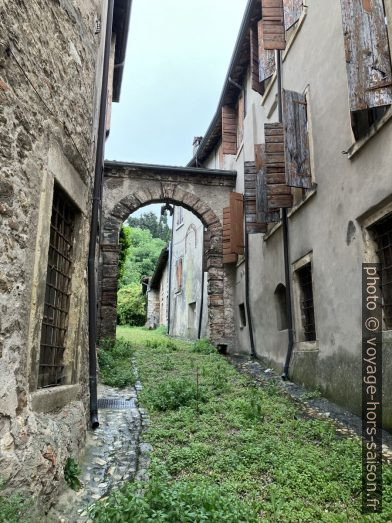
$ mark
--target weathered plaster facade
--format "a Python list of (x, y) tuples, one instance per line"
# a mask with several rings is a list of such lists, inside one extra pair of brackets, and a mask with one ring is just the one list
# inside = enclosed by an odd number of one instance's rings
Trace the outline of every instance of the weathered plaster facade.
[[(84, 442), (88, 409), (88, 370), (87, 263), (92, 185), (94, 170), (107, 9), (107, 0), (20, 1), (2, 0), (0, 7), (0, 322), (0, 473), (10, 489), (22, 488), (41, 501), (41, 508), (47, 508), (63, 484), (63, 470), (66, 459), (71, 456), (77, 459)], [(74, 235), (70, 306), (64, 358), (65, 376), (63, 386), (40, 389), (37, 382), (40, 349), (41, 329), (44, 306), (53, 193), (55, 184), (66, 193), (77, 210)]]
[[(371, 241), (367, 227), (391, 211), (392, 193), (391, 185), (392, 141), (391, 106), (384, 117), (362, 138), (356, 141), (351, 127), (348, 82), (346, 71), (345, 48), (340, 0), (308, 0), (299, 20), (287, 33), (287, 45), (283, 57), (283, 88), (306, 94), (308, 103), (308, 124), (312, 177), (315, 186), (302, 197), (301, 190), (293, 189), (294, 206), (289, 212), (289, 255), (295, 343), (289, 376), (294, 380), (312, 387), (319, 387), (326, 396), (361, 415), (361, 263), (377, 259), (375, 244)], [(283, 329), (277, 305), (277, 291), (285, 282), (282, 229), (281, 224), (271, 224), (267, 234), (249, 234), (250, 304), (256, 352), (267, 364), (281, 371), (286, 357), (288, 341), (288, 331)], [(253, 24), (258, 21), (257, 2), (249, 2), (250, 14), (244, 21), (243, 34), (238, 43), (228, 75), (244, 86), (246, 104), (243, 125), (243, 140), (238, 145), (236, 155), (222, 155), (220, 143), (221, 135), (220, 107), (198, 150), (197, 160), (203, 167), (232, 169), (237, 172), (236, 191), (244, 193), (244, 162), (255, 162), (255, 144), (264, 144), (264, 124), (278, 121), (276, 73), (266, 83), (264, 96), (253, 90), (249, 66), (243, 58), (251, 19)], [(311, 259), (316, 332), (316, 342), (303, 341), (301, 333), (301, 312), (299, 306), (297, 269), (306, 258)], [(250, 352), (249, 320), (245, 326), (241, 320), (240, 306), (245, 302), (245, 260), (240, 256), (234, 271), (234, 314), (239, 352)], [(383, 348), (384, 426), (392, 430), (392, 398), (388, 385), (392, 380), (392, 354), (391, 331), (385, 331)], [(234, 88), (228, 80), (220, 104), (233, 103)], [(387, 13), (391, 13), (391, 0), (386, 0), (385, 5)], [(388, 16), (389, 39), (392, 34), (391, 17)], [(238, 72), (242, 67), (245, 71), (241, 79)], [(188, 164), (195, 165), (196, 157)], [(252, 10), (257, 13), (252, 20)]]
[(235, 172), (209, 171), (193, 169), (107, 162), (105, 170), (103, 235), (101, 241), (100, 298), (100, 337), (114, 336), (116, 327), (116, 307), (119, 231), (122, 223), (130, 214), (139, 208), (154, 202), (166, 202), (181, 206), (193, 212), (201, 221), (208, 231), (210, 239), (207, 259), (208, 281), (208, 335), (216, 345), (226, 345), (233, 348), (235, 344), (235, 336), (229, 296), (230, 292), (227, 274), (223, 266), (222, 237), (222, 229), (223, 209), (226, 205), (234, 185), (236, 176)]

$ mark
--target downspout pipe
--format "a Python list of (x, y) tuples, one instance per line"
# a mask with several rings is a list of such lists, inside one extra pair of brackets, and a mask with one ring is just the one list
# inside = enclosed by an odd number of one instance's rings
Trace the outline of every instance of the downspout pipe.
[(171, 300), (172, 280), (172, 271), (173, 249), (173, 242), (174, 220), (174, 213), (173, 211), (172, 220), (172, 225), (171, 238), (169, 250), (169, 273), (168, 296), (168, 309), (167, 330), (167, 334), (170, 335), (171, 323), (171, 304), (172, 298)]
[(202, 325), (203, 318), (204, 298), (204, 289), (205, 279), (204, 262), (204, 258), (205, 254), (203, 249), (202, 265), (201, 284), (201, 288), (200, 309), (199, 313), (198, 332), (198, 337), (199, 341), (201, 339)]
[[(293, 348), (293, 324), (291, 300), (290, 264), (289, 259), (289, 233), (287, 209), (283, 207), (282, 212), (283, 240), (284, 258), (285, 281), (286, 287), (286, 302), (288, 326), (288, 346), (286, 358), (283, 371), (281, 378), (286, 381), (289, 377), (289, 369)], [(279, 122), (283, 123), (282, 85), (282, 60), (281, 51), (277, 50), (277, 71), (278, 93), (278, 108)]]
[(107, 18), (103, 66), (102, 81), (96, 156), (91, 222), (88, 261), (88, 299), (89, 321), (89, 378), (90, 400), (90, 418), (91, 426), (94, 430), (99, 427), (98, 412), (97, 387), (97, 354), (96, 350), (97, 340), (97, 293), (96, 270), (96, 250), (99, 233), (99, 217), (101, 205), (103, 181), (106, 120), (108, 81), (113, 20), (114, 0), (108, 0)]
[(256, 357), (256, 353), (254, 340), (253, 325), (251, 313), (250, 298), (250, 283), (249, 260), (249, 233), (245, 231), (245, 294), (246, 312), (248, 321), (249, 341), (250, 341), (251, 353), (253, 357)]

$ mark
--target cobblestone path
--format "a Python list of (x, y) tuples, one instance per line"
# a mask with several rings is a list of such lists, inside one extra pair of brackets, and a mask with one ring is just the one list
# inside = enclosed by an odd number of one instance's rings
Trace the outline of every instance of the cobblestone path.
[(141, 443), (140, 438), (141, 431), (149, 422), (143, 409), (138, 407), (137, 395), (142, 386), (138, 382), (135, 387), (120, 390), (106, 386), (100, 385), (98, 390), (99, 404), (99, 417), (100, 425), (98, 429), (88, 432), (85, 450), (80, 462), (82, 473), (80, 478), (83, 486), (77, 493), (68, 488), (60, 497), (56, 505), (51, 509), (47, 521), (72, 523), (88, 521), (87, 507), (108, 494), (113, 487), (117, 488), (127, 481), (135, 479), (139, 480), (145, 479), (149, 461), (150, 445)]

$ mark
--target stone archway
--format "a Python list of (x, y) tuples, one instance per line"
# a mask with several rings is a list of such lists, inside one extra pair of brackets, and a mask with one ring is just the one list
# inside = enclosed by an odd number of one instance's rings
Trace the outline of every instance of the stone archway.
[(115, 335), (117, 316), (116, 312), (117, 298), (117, 272), (119, 252), (119, 232), (122, 224), (127, 217), (141, 207), (154, 203), (171, 203), (188, 209), (198, 217), (207, 229), (209, 238), (206, 265), (208, 273), (208, 321), (209, 337), (215, 345), (225, 345), (229, 349), (233, 347), (235, 338), (230, 281), (230, 275), (223, 264), (222, 229), (223, 209), (228, 205), (230, 193), (235, 186), (236, 172), (201, 169), (145, 165), (109, 162), (105, 164), (102, 228), (100, 247), (98, 333), (100, 337), (111, 337)]

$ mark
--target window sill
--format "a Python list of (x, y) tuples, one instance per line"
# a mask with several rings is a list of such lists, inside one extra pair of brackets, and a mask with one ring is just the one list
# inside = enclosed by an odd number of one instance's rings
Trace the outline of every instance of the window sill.
[(42, 413), (46, 413), (61, 409), (67, 404), (73, 401), (80, 399), (81, 393), (81, 388), (79, 384), (72, 385), (66, 385), (41, 389), (36, 391), (31, 394), (32, 408), (35, 412)]
[(350, 146), (350, 147), (347, 151), (347, 155), (348, 159), (354, 158), (361, 149), (381, 130), (388, 122), (392, 117), (392, 105), (384, 116), (377, 122), (373, 124), (368, 133), (368, 134)]
[(294, 345), (294, 352), (300, 353), (304, 352), (319, 352), (319, 343), (316, 339), (316, 341), (311, 341), (296, 342)]
[[(288, 218), (290, 218), (310, 200), (317, 192), (317, 184), (314, 184), (312, 189), (308, 192), (305, 198), (293, 206), (289, 212), (288, 213)], [(267, 241), (282, 225), (282, 221), (278, 221), (274, 226), (269, 233), (268, 233), (264, 235), (264, 241)]]

